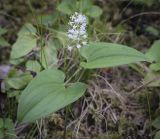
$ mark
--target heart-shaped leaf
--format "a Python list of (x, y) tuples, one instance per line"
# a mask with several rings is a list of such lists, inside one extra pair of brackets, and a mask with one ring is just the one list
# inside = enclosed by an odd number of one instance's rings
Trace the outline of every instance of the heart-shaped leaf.
[(32, 79), (33, 78), (31, 74), (29, 73), (17, 73), (19, 72), (15, 73), (16, 74), (12, 76), (14, 77), (8, 77), (5, 81), (7, 84), (8, 85), (13, 88), (16, 89), (23, 89)]
[(4, 28), (1, 28), (0, 26), (0, 35), (2, 35), (6, 33), (8, 31)]
[(160, 117), (158, 117), (152, 122), (152, 126), (158, 129), (160, 129)]
[(65, 14), (69, 14), (69, 15), (73, 13), (74, 13), (76, 4), (76, 1), (74, 0), (64, 0), (58, 5), (57, 9), (61, 12)]
[(91, 43), (86, 47), (81, 48), (80, 53), (87, 61), (88, 62), (81, 62), (81, 66), (88, 69), (101, 68), (117, 66), (126, 64), (135, 63), (141, 61), (148, 61), (144, 54), (134, 49), (123, 45), (110, 43)]
[(36, 72), (40, 72), (41, 68), (41, 65), (37, 62), (39, 61), (32, 60), (28, 60), (30, 61), (27, 61), (26, 65), (26, 69), (32, 71)]
[(46, 46), (42, 49), (41, 50), (41, 63), (45, 69), (48, 68), (55, 68), (57, 63), (57, 51), (53, 42), (54, 41), (48, 40), (50, 41), (46, 42)]
[(13, 124), (12, 120), (8, 118), (2, 119), (0, 117), (0, 139), (8, 138), (9, 139), (17, 139), (15, 132), (14, 124)]
[(65, 76), (63, 72), (58, 70), (53, 70), (49, 69), (41, 72), (36, 76), (22, 93), (20, 97), (18, 109), (18, 120), (22, 122), (33, 122), (33, 121), (46, 116), (58, 110), (75, 101), (83, 95), (86, 89), (86, 86), (82, 83), (78, 82), (70, 85), (70, 86), (66, 88), (64, 84), (64, 80)]
[(154, 71), (160, 71), (160, 62), (156, 62), (158, 63), (154, 63), (150, 65), (150, 69)]
[(22, 36), (18, 38), (18, 39), (14, 44), (12, 48), (11, 57), (13, 59), (21, 57), (27, 54), (31, 51), (32, 51), (33, 48), (36, 47), (36, 40), (35, 38), (28, 35), (24, 35), (26, 36)]
[(81, 0), (79, 3), (79, 8), (82, 13), (86, 13), (88, 11), (92, 8), (93, 2), (92, 0)]
[(3, 46), (1, 47), (5, 46), (9, 46), (10, 44), (2, 37), (0, 37), (0, 46)]
[(158, 131), (155, 136), (154, 139), (160, 139), (160, 131)]
[(100, 16), (102, 13), (102, 9), (100, 7), (93, 5), (87, 12), (86, 14), (91, 17), (95, 18)]
[(33, 48), (37, 46), (36, 45), (37, 40), (34, 35), (36, 34), (36, 29), (30, 24), (25, 24), (20, 31), (19, 31), (17, 40), (16, 41), (13, 45), (11, 53), (11, 59), (14, 59), (19, 58), (26, 55), (27, 54), (32, 51)]
[(158, 72), (152, 71), (148, 71), (144, 79), (144, 84), (147, 84), (148, 87), (159, 87), (160, 85), (160, 73)]
[(147, 57), (152, 61), (160, 62), (160, 40), (157, 41), (156, 40), (146, 54)]

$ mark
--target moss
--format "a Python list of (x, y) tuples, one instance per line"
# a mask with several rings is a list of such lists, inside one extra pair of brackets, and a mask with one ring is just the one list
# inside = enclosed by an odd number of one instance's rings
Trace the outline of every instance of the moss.
[(107, 135), (106, 134), (102, 135), (101, 135), (98, 137), (93, 139), (123, 139), (123, 137), (119, 134), (116, 132), (115, 133), (111, 133)]
[[(48, 132), (50, 133), (46, 136), (48, 137), (44, 137), (48, 139), (54, 138), (52, 139), (62, 139), (63, 135), (64, 135), (64, 131), (55, 131), (51, 132)], [(67, 131), (66, 134), (66, 139), (72, 139), (72, 131)]]
[[(159, 94), (158, 93), (160, 92), (155, 92), (154, 90), (154, 94), (152, 91), (145, 90), (144, 92), (140, 92), (137, 94), (140, 94), (136, 96), (138, 100), (143, 106), (145, 109), (145, 111), (149, 112), (149, 107), (150, 107), (151, 115), (154, 115), (155, 112), (159, 107), (160, 98), (159, 100)], [(150, 106), (147, 105), (149, 104)]]
[(120, 117), (118, 130), (121, 135), (125, 135), (130, 131), (136, 130), (135, 129), (134, 127), (135, 127), (133, 123), (131, 122), (129, 121), (131, 120), (129, 120), (123, 115)]

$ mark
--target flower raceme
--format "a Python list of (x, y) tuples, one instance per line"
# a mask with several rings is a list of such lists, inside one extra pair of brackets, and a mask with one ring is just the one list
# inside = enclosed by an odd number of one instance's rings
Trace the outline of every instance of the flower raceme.
[(68, 46), (68, 50), (70, 50), (71, 51), (75, 45), (77, 48), (81, 48), (82, 46), (86, 46), (87, 42), (87, 34), (86, 32), (87, 20), (86, 16), (80, 13), (75, 12), (75, 14), (73, 14), (70, 18), (70, 20), (68, 24), (69, 24), (68, 35), (68, 37), (71, 41), (72, 42), (71, 45)]

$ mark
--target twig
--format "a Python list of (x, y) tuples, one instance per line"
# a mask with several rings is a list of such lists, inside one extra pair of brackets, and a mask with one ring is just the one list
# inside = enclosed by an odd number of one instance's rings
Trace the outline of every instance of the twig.
[(160, 12), (141, 12), (143, 13), (136, 14), (122, 21), (120, 24), (122, 24), (126, 22), (131, 19), (135, 18), (139, 16), (146, 15), (160, 15)]
[(136, 88), (132, 91), (130, 92), (133, 93), (134, 93), (140, 90), (145, 87), (151, 83), (156, 80), (159, 80), (160, 78), (160, 77), (155, 77), (157, 78), (154, 78), (151, 80), (143, 84)]

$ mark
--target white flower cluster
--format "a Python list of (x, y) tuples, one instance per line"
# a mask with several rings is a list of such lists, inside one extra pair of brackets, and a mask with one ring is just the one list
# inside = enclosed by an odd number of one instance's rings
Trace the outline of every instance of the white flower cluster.
[[(70, 17), (69, 25), (68, 34), (69, 39), (71, 39), (73, 43), (71, 44), (74, 45), (78, 48), (81, 48), (82, 46), (86, 46), (87, 42), (87, 35), (86, 31), (87, 21), (86, 16), (80, 13), (78, 13), (76, 12), (75, 14)], [(74, 46), (69, 45), (71, 46), (68, 46), (68, 50), (70, 50), (71, 51), (73, 47)]]

